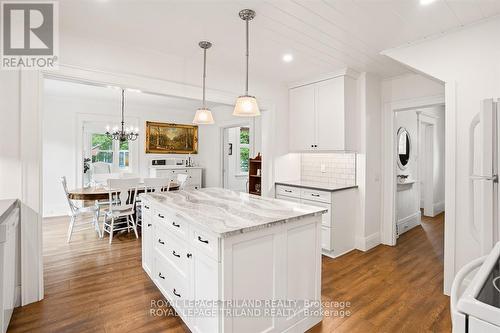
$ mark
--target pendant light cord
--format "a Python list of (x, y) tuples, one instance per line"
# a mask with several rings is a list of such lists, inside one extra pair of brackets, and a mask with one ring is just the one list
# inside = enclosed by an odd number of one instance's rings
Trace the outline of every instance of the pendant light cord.
[(122, 122), (121, 120), (122, 134), (124, 131), (124, 94), (125, 90), (123, 89), (122, 88), (121, 95), (122, 95), (121, 102), (121, 106)]
[(246, 82), (245, 95), (248, 95), (249, 75), (249, 21), (247, 18), (246, 23)]
[(203, 101), (202, 99), (203, 108), (206, 108), (206, 96), (205, 90), (206, 72), (206, 56), (207, 50), (208, 49), (204, 48), (204, 55), (203, 72)]

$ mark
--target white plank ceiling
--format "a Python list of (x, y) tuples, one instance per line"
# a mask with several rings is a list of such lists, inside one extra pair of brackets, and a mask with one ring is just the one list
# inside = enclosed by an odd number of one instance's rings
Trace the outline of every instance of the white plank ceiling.
[[(67, 0), (61, 0), (60, 5), (60, 20), (61, 34), (72, 33), (96, 40), (101, 40), (196, 60), (201, 56), (197, 44), (199, 40), (206, 39), (213, 41), (215, 45), (210, 51), (209, 61), (228, 68), (233, 67), (238, 71), (242, 68), (244, 52), (244, 23), (238, 18), (238, 10), (250, 7), (258, 12), (251, 24), (251, 68), (253, 75), (263, 79), (269, 79), (287, 82), (345, 67), (376, 73), (385, 78), (405, 73), (407, 69), (380, 54), (382, 50), (450, 31), (466, 25), (493, 17), (500, 13), (500, 0), (438, 0), (426, 6), (421, 5), (419, 0), (309, 0), (227, 1), (203, 0), (193, 1)], [(295, 61), (285, 64), (281, 58), (284, 53), (292, 53)]]

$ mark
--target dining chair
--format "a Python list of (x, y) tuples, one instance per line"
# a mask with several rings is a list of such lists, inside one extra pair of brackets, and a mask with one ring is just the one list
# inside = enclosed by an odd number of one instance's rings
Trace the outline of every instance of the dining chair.
[(94, 186), (99, 185), (105, 185), (107, 184), (107, 180), (110, 179), (121, 178), (119, 174), (117, 173), (102, 173), (98, 174), (92, 174), (92, 182)]
[(109, 163), (103, 162), (94, 162), (93, 164), (92, 162), (91, 168), (92, 174), (110, 174), (111, 172), (111, 166)]
[[(79, 231), (93, 229), (97, 232), (99, 238), (102, 238), (102, 235), (99, 224), (99, 213), (100, 211), (97, 202), (92, 206), (88, 206), (86, 207), (77, 205), (74, 200), (70, 198), (69, 193), (67, 186), (67, 181), (65, 176), (59, 178), (63, 187), (70, 210), (69, 214), (70, 218), (70, 223), (68, 227), (67, 240), (68, 244), (70, 242), (73, 231)], [(89, 226), (88, 218), (92, 217), (91, 225)]]
[(109, 244), (112, 244), (113, 234), (116, 231), (126, 230), (129, 232), (131, 228), (138, 239), (137, 226), (134, 216), (135, 214), (135, 204), (137, 196), (137, 189), (140, 179), (138, 178), (128, 178), (126, 179), (108, 179), (109, 195), (109, 209), (105, 210), (104, 216), (103, 233), (105, 232), (109, 234)]
[[(158, 193), (170, 190), (170, 183), (171, 183), (169, 178), (143, 178), (144, 192), (145, 194), (150, 193)], [(137, 225), (142, 228), (142, 224), (141, 205), (139, 204), (141, 201), (141, 195), (139, 195), (136, 202), (137, 220)]]
[(177, 181), (179, 188), (179, 190), (181, 190), (185, 189), (185, 186), (188, 178), (188, 174), (184, 173), (180, 173), (178, 174), (177, 175)]

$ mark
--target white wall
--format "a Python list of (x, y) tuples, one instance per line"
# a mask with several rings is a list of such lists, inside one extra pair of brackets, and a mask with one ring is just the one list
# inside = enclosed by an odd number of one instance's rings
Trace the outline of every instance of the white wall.
[(19, 95), (20, 81), (18, 72), (1, 70), (0, 73), (0, 132), (4, 138), (0, 143), (0, 199), (21, 198), (21, 170), (20, 139), (19, 127), (20, 121), (20, 104)]
[(362, 73), (358, 79), (359, 94), (358, 95), (358, 106), (360, 109), (361, 119), (360, 136), (361, 148), (357, 156), (357, 168), (356, 170), (360, 204), (358, 223), (356, 229), (356, 247), (361, 250), (367, 250), (379, 244), (380, 240), (381, 206), (381, 126), (382, 119), (381, 104), (381, 83), (378, 77), (369, 73)]
[[(49, 87), (51, 85), (60, 86), (60, 81), (46, 80), (46, 92), (44, 96), (43, 133), (43, 200), (43, 216), (54, 216), (66, 214), (68, 209), (59, 179), (62, 176), (66, 176), (68, 181), (68, 187), (73, 188), (81, 185), (81, 176), (78, 172), (77, 164), (81, 162), (81, 131), (78, 127), (81, 121), (103, 121), (103, 126), (107, 123), (112, 125), (120, 122), (119, 96), (114, 90), (71, 83), (67, 84), (88, 92), (84, 95), (69, 93)], [(140, 136), (138, 140), (132, 143), (137, 154), (131, 154), (132, 164), (137, 168), (130, 171), (146, 178), (149, 174), (150, 159), (170, 157), (186, 157), (186, 155), (168, 154), (145, 154), (145, 121), (152, 121), (191, 124), (195, 109), (175, 109), (171, 106), (164, 106), (149, 101), (143, 97), (140, 102), (127, 100), (125, 109), (126, 123), (140, 126)], [(203, 126), (199, 127), (199, 153), (192, 155), (196, 163), (204, 167), (204, 186), (220, 186), (220, 131), (217, 125)], [(215, 106), (212, 111), (217, 122), (223, 123), (231, 119), (232, 108), (228, 106)], [(102, 90), (108, 90), (110, 95), (105, 97), (96, 94)], [(93, 92), (96, 97), (92, 97)]]

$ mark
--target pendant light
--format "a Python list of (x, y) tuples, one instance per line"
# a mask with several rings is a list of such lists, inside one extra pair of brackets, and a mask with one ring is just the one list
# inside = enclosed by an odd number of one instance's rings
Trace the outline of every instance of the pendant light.
[(208, 41), (199, 41), (199, 45), (203, 50), (204, 54), (203, 71), (203, 92), (202, 107), (197, 109), (193, 120), (193, 124), (214, 124), (213, 116), (210, 110), (206, 105), (206, 101), (205, 97), (206, 93), (205, 91), (206, 71), (206, 54), (207, 50), (212, 46), (212, 43)]
[(233, 112), (233, 116), (251, 117), (256, 116), (260, 116), (260, 112), (256, 98), (248, 94), (248, 86), (249, 78), (248, 80), (249, 68), (249, 21), (255, 17), (255, 11), (248, 9), (244, 9), (239, 12), (239, 17), (246, 22), (246, 77), (245, 94), (237, 98)]
[(121, 88), (121, 128), (117, 126), (113, 127), (113, 132), (110, 132), (110, 128), (108, 125), (106, 128), (106, 135), (113, 140), (118, 140), (121, 142), (129, 141), (133, 141), (137, 139), (139, 135), (138, 128), (129, 127), (125, 128), (124, 115), (124, 98), (125, 90)]

